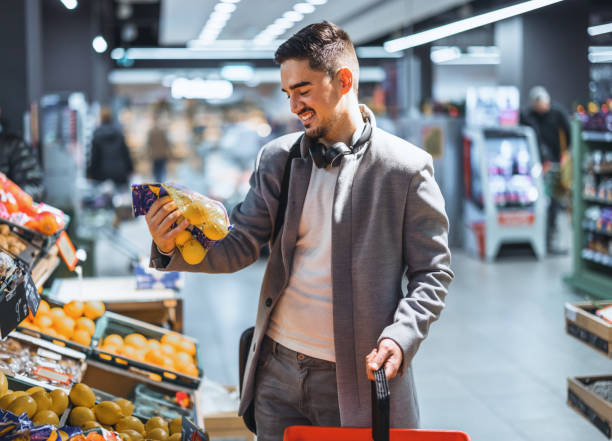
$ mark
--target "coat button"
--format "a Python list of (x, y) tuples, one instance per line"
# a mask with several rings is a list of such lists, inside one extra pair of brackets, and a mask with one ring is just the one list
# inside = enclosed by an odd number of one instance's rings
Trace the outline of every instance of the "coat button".
[(272, 304), (272, 298), (267, 298), (265, 302), (266, 307), (270, 307)]

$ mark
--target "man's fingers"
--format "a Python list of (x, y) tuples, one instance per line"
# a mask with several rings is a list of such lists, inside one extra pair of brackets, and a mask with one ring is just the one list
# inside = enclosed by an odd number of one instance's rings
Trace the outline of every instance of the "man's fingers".
[(385, 374), (387, 379), (391, 379), (395, 377), (397, 375), (399, 368), (400, 363), (399, 362), (394, 356), (391, 356), (384, 364), (385, 370)]
[(163, 234), (167, 233), (170, 228), (178, 219), (181, 215), (180, 211), (176, 210), (172, 212), (159, 224), (159, 226), (158, 231), (162, 234)]
[(163, 233), (163, 238), (169, 240), (171, 239), (174, 240), (178, 234), (186, 229), (189, 225), (189, 221), (185, 220), (180, 224), (179, 224), (174, 228), (164, 234)]
[(151, 206), (145, 216), (145, 219), (148, 221), (152, 219), (162, 206), (166, 203), (172, 199), (168, 196), (164, 196), (164, 197), (157, 199)]
[(164, 219), (174, 211), (178, 210), (177, 204), (170, 200), (170, 201), (162, 205), (157, 212), (151, 219), (151, 222), (156, 225), (161, 224)]

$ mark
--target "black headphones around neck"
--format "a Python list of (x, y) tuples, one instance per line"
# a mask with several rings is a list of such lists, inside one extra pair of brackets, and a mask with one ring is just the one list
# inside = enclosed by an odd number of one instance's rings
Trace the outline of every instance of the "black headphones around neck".
[(366, 121), (365, 126), (361, 135), (357, 141), (353, 146), (349, 147), (340, 141), (328, 147), (324, 145), (316, 140), (309, 140), (309, 151), (315, 165), (319, 168), (335, 167), (339, 165), (343, 156), (346, 155), (352, 154), (354, 150), (365, 143), (370, 139), (372, 132), (372, 128), (370, 122)]

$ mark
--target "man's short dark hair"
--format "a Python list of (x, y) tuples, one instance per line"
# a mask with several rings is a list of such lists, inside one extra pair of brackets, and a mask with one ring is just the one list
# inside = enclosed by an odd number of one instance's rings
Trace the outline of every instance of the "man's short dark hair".
[(327, 21), (309, 25), (303, 28), (278, 47), (275, 53), (275, 61), (278, 65), (290, 59), (309, 60), (309, 64), (312, 69), (324, 72), (333, 78), (339, 69), (347, 66), (353, 74), (353, 87), (356, 93), (358, 88), (359, 66), (353, 44), (346, 32), (336, 25)]

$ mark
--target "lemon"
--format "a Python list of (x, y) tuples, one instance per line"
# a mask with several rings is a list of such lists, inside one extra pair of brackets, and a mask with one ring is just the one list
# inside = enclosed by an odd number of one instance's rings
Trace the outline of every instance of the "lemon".
[(120, 419), (116, 424), (116, 430), (120, 432), (126, 432), (130, 434), (129, 430), (132, 430), (142, 435), (146, 434), (145, 433), (145, 427), (143, 423), (137, 418), (132, 416), (125, 416)]
[(151, 418), (146, 422), (145, 427), (147, 434), (152, 430), (156, 428), (160, 428), (164, 430), (165, 432), (169, 432), (168, 423), (161, 417), (157, 416)]
[(35, 386), (26, 390), (26, 394), (27, 393), (31, 395), (32, 395), (37, 392), (41, 392), (39, 391), (45, 392), (45, 389), (39, 386)]
[(181, 252), (183, 258), (187, 263), (191, 265), (195, 265), (201, 262), (205, 258), (206, 251), (202, 245), (198, 241), (194, 239), (189, 239), (183, 246)]
[(135, 430), (131, 429), (126, 429), (121, 433), (125, 433), (129, 435), (132, 441), (142, 441), (144, 438), (143, 433), (144, 435), (144, 429), (142, 433), (142, 434), (139, 432)]
[(168, 437), (168, 432), (165, 430), (161, 428), (157, 427), (147, 432), (146, 437), (148, 439), (160, 441), (167, 441)]
[(182, 417), (179, 417), (172, 419), (169, 425), (170, 432), (169, 433), (173, 435), (177, 433), (180, 433), (182, 428)]
[(69, 402), (68, 395), (64, 391), (59, 389), (56, 389), (48, 393), (52, 403), (50, 409), (58, 415), (62, 415), (68, 406)]
[(36, 401), (30, 396), (26, 394), (17, 398), (9, 405), (7, 410), (13, 413), (18, 416), (25, 412), (30, 419), (36, 414), (37, 408)]
[(179, 433), (175, 433), (169, 436), (168, 441), (181, 441), (182, 437), (182, 435), (179, 431)]
[(42, 390), (43, 391), (37, 391), (33, 394), (30, 395), (36, 403), (37, 407), (37, 412), (48, 410), (51, 408), (52, 402), (51, 398), (48, 395), (46, 391)]
[(88, 408), (92, 408), (95, 404), (95, 396), (92, 390), (86, 385), (82, 383), (79, 383), (72, 387), (69, 395), (71, 402), (76, 406), (82, 406)]
[(88, 422), (96, 420), (94, 413), (90, 408), (82, 406), (78, 406), (73, 408), (70, 414), (69, 419), (70, 425), (75, 426), (81, 426)]
[(105, 425), (113, 425), (117, 423), (123, 416), (121, 408), (117, 403), (110, 401), (103, 401), (94, 406), (94, 411), (97, 421)]
[(56, 426), (60, 425), (59, 424), (59, 418), (57, 414), (51, 410), (39, 410), (34, 416), (32, 420), (35, 425), (37, 426), (49, 424)]
[(179, 233), (175, 239), (175, 244), (180, 246), (184, 245), (187, 241), (191, 239), (192, 237), (191, 233), (187, 230), (184, 230)]
[(80, 426), (83, 431), (95, 428), (101, 428), (102, 426), (101, 424), (97, 422), (92, 420), (93, 421), (87, 421)]
[(0, 397), (6, 394), (8, 390), (8, 382), (6, 376), (5, 377), (4, 373), (0, 372)]
[(113, 401), (118, 404), (121, 409), (123, 417), (124, 416), (131, 416), (133, 412), (134, 406), (134, 404), (130, 401), (126, 399), (120, 398), (118, 398)]

